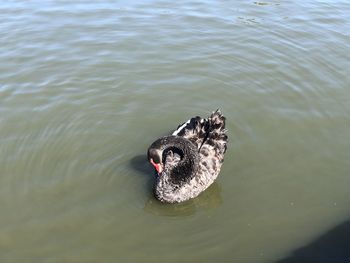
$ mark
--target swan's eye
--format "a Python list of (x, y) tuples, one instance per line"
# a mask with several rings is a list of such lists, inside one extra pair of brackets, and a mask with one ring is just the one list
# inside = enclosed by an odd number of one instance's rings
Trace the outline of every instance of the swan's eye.
[(160, 163), (161, 163), (159, 156), (160, 155), (155, 155), (153, 159), (155, 163), (159, 164)]
[(154, 159), (152, 160), (156, 163), (161, 163), (161, 159), (158, 151), (154, 149), (150, 149), (148, 152), (148, 160)]

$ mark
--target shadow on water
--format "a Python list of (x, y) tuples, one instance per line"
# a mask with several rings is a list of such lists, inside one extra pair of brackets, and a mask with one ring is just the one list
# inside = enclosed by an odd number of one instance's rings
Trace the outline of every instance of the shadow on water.
[[(130, 167), (137, 171), (141, 174), (145, 176), (146, 179), (147, 177), (147, 187), (151, 187), (149, 188), (151, 189), (154, 183), (155, 177), (155, 172), (152, 166), (148, 163), (146, 155), (137, 155), (130, 159)], [(154, 174), (154, 176), (150, 176), (153, 174)]]
[(153, 173), (153, 169), (149, 163), (148, 163), (146, 155), (138, 155), (131, 158), (130, 163), (131, 167), (138, 171), (142, 173), (147, 174)]
[(277, 261), (277, 263), (341, 263), (350, 262), (350, 220), (332, 229), (308, 245), (300, 248), (294, 251), (291, 255), (284, 259)]
[[(153, 196), (149, 198), (145, 204), (144, 209), (147, 212), (159, 216), (178, 217), (189, 216), (195, 214), (198, 209), (202, 209), (206, 210), (216, 208), (222, 204), (221, 189), (218, 183), (214, 182), (207, 190), (202, 193), (196, 198), (190, 200), (186, 202), (177, 204), (168, 204), (162, 203), (154, 198)], [(147, 178), (147, 186), (152, 192), (153, 185), (155, 180), (155, 176), (153, 177), (149, 175), (156, 173), (148, 162), (145, 155), (137, 155), (130, 160), (130, 166), (134, 169), (139, 172)]]

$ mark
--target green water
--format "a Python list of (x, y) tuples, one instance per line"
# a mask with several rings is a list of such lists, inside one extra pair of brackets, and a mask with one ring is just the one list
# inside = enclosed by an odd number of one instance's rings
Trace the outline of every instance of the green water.
[[(276, 262), (287, 257), (300, 248), (317, 241), (319, 237), (350, 218), (350, 76), (349, 1), (271, 1), (267, 2), (241, 1), (125, 1), (117, 3), (102, 0), (94, 4), (89, 1), (3, 1), (0, 7), (0, 262)], [(178, 205), (163, 205), (152, 197), (153, 170), (145, 159), (146, 148), (157, 138), (168, 133), (190, 117), (197, 115), (206, 116), (219, 107), (227, 118), (230, 142), (221, 174), (215, 184), (194, 200)]]

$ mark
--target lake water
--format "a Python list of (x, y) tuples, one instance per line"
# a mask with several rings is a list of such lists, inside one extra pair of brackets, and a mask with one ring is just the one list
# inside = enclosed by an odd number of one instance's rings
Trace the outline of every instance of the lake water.
[[(1, 262), (286, 262), (303, 262), (299, 255), (318, 256), (323, 250), (311, 249), (350, 218), (350, 33), (349, 1), (152, 1), (121, 1), (114, 3), (101, 0), (93, 4), (89, 1), (1, 1), (0, 6), (0, 250)], [(170, 132), (190, 117), (197, 115), (204, 117), (219, 107), (227, 118), (230, 142), (221, 173), (215, 184), (197, 198), (182, 204), (170, 205), (160, 203), (152, 196), (153, 169), (146, 161), (146, 148), (157, 138)], [(333, 248), (335, 238), (326, 240), (329, 253), (338, 251)], [(333, 262), (344, 262), (349, 253), (335, 258)]]

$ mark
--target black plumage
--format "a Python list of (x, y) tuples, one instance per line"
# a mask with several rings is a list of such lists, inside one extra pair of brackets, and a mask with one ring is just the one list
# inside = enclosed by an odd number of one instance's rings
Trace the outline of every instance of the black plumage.
[(157, 171), (157, 176), (154, 191), (156, 198), (163, 202), (173, 203), (185, 201), (198, 195), (212, 184), (219, 174), (227, 147), (227, 136), (225, 126), (225, 118), (218, 109), (206, 119), (201, 118), (197, 116), (182, 124), (170, 135), (161, 138), (152, 143), (148, 150), (148, 160), (153, 164)]

